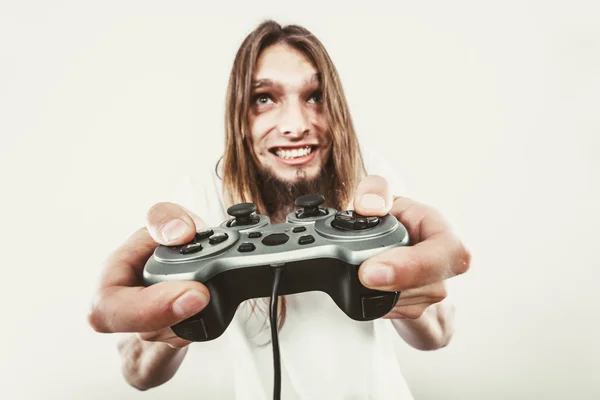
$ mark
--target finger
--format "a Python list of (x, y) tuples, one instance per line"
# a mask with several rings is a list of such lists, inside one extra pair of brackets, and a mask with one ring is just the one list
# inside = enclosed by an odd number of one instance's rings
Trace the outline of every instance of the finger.
[[(133, 234), (120, 246), (108, 256), (104, 263), (103, 272), (100, 279), (100, 287), (113, 286), (138, 286), (141, 280), (142, 272), (146, 262), (160, 242), (157, 240), (163, 240), (159, 228), (166, 220), (160, 216), (176, 216), (186, 220), (186, 233), (182, 239), (175, 241), (183, 243), (193, 237), (196, 227), (201, 228), (205, 227), (204, 222), (197, 216), (182, 207), (172, 203), (160, 203), (149, 209), (147, 217), (147, 227), (140, 229)], [(155, 238), (152, 237), (151, 230)]]
[(106, 287), (100, 290), (95, 298), (89, 318), (89, 322), (96, 331), (105, 333), (122, 332), (150, 332), (165, 329), (199, 312), (206, 307), (209, 301), (209, 291), (203, 284), (193, 281), (168, 281), (145, 287), (134, 287), (112, 286)]
[(375, 256), (364, 262), (359, 269), (359, 278), (364, 285), (370, 288), (388, 291), (400, 291), (412, 288), (416, 288), (446, 279), (463, 273), (468, 270), (470, 262), (470, 255), (459, 240), (449, 232), (444, 232), (435, 235), (413, 246), (395, 248)]
[(156, 204), (149, 209), (146, 219), (146, 226), (150, 235), (156, 243), (167, 245), (176, 245), (185, 243), (191, 240), (198, 229), (206, 227), (202, 219), (185, 208), (174, 203), (166, 202)]
[(382, 177), (378, 175), (369, 175), (362, 180), (358, 186), (353, 201), (353, 207), (348, 209), (353, 209), (361, 215), (372, 216), (382, 216), (388, 213), (392, 206), (392, 197), (389, 191), (389, 186), (386, 180)]
[[(142, 281), (143, 268), (157, 246), (158, 242), (152, 238), (148, 230), (153, 227), (155, 236), (159, 236), (157, 228), (166, 220), (160, 216), (174, 215), (189, 224), (191, 220), (191, 227), (188, 232), (192, 238), (196, 228), (191, 216), (186, 210), (172, 203), (159, 203), (148, 212), (149, 227), (140, 229), (133, 234), (106, 259), (100, 281), (99, 289), (88, 315), (88, 321), (93, 328), (99, 331), (129, 331), (127, 327), (121, 328), (127, 322), (121, 322), (119, 315), (123, 314), (123, 310), (119, 310), (119, 305), (115, 300), (123, 296), (127, 298), (134, 297), (142, 299), (143, 295), (132, 296), (139, 292), (152, 294), (157, 289), (147, 290), (139, 286)], [(149, 312), (139, 308), (135, 300), (127, 306), (134, 312), (145, 314)], [(185, 288), (179, 287), (178, 292), (171, 294), (171, 300), (175, 302), (175, 297), (182, 295)], [(208, 292), (204, 286), (193, 281), (191, 285), (202, 291)], [(167, 303), (158, 302), (158, 306), (169, 303), (167, 298)], [(196, 217), (199, 225), (204, 223)], [(145, 323), (143, 320), (139, 323), (144, 327)], [(157, 324), (161, 324), (160, 319)]]
[(365, 286), (378, 289), (395, 291), (419, 287), (446, 279), (450, 277), (464, 273), (469, 269), (471, 257), (470, 253), (453, 233), (450, 227), (438, 211), (428, 206), (404, 197), (396, 197), (390, 211), (407, 229), (412, 246), (393, 249), (365, 261), (359, 270), (359, 277)]
[(192, 343), (192, 342), (179, 337), (170, 329), (164, 329), (160, 331), (154, 332), (145, 332), (137, 333), (138, 338), (143, 341), (152, 342), (162, 342), (167, 344), (172, 348), (182, 348), (187, 346)]
[(399, 299), (397, 303), (396, 302), (396, 307), (403, 308), (401, 307), (411, 306), (417, 304), (421, 304), (425, 303), (430, 304), (436, 303), (442, 301), (445, 297), (427, 296), (417, 296), (419, 297), (414, 297), (402, 299)]
[(393, 215), (407, 228), (410, 239), (413, 244), (420, 242), (438, 233), (451, 230), (450, 226), (444, 218), (436, 209), (408, 198), (395, 196), (390, 212)]
[(382, 318), (389, 319), (416, 319), (420, 318), (423, 314), (433, 303), (418, 303), (420, 304), (411, 305), (404, 308), (401, 311), (393, 310)]
[(188, 214), (192, 219), (195, 225), (195, 228), (197, 231), (203, 229), (207, 227), (206, 223), (202, 220), (199, 216), (188, 209), (182, 206), (181, 206)]
[(406, 305), (415, 304), (421, 302), (437, 302), (441, 301), (447, 297), (447, 289), (445, 280), (413, 289), (403, 290), (400, 294), (397, 305)]
[(126, 241), (110, 254), (104, 262), (99, 286), (101, 288), (112, 286), (137, 286), (141, 283), (142, 272), (146, 262), (152, 254), (158, 245), (151, 237), (146, 228), (140, 228), (129, 237)]
[(407, 317), (392, 310), (392, 311), (382, 317), (384, 319), (406, 319)]

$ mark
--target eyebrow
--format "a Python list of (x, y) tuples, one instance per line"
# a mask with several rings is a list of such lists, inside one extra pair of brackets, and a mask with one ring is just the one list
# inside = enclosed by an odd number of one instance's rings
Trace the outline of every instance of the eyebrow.
[[(281, 83), (279, 83), (267, 78), (268, 79), (260, 79), (252, 81), (252, 88), (255, 89), (266, 87), (282, 87)], [(314, 73), (310, 78), (305, 80), (304, 83), (305, 85), (309, 85), (316, 81), (320, 83), (321, 79), (321, 73)]]

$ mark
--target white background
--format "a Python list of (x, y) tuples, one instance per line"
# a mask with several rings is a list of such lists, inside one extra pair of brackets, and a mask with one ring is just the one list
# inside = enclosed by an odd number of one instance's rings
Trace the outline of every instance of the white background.
[(85, 318), (104, 257), (143, 222), (147, 207), (170, 196), (177, 177), (195, 166), (203, 156), (221, 151), (225, 87), (235, 52), (246, 34), (265, 18), (306, 26), (324, 43), (339, 71), (360, 136), (384, 149), (406, 181), (412, 197), (441, 209), (474, 255), (471, 271), (450, 281), (451, 294), (457, 306), (457, 331), (450, 346), (437, 352), (420, 352), (400, 343), (397, 349), (406, 377), (417, 399), (600, 399), (600, 305), (598, 300), (600, 197), (600, 10), (596, 1), (491, 1), (456, 1), (335, 4), (297, 2), (279, 6), (257, 2), (244, 6), (223, 2), (203, 6), (200, 2), (6, 2), (0, 4), (0, 239), (2, 254), (0, 372), (0, 399), (109, 399), (216, 398), (226, 366), (220, 361), (218, 344), (194, 347), (175, 379), (144, 394), (128, 387), (121, 377), (115, 336), (93, 333)]

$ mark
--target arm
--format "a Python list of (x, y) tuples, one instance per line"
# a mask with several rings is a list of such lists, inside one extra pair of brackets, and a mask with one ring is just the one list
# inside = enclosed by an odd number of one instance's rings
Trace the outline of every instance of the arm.
[(392, 324), (402, 339), (414, 348), (421, 350), (434, 350), (442, 348), (449, 344), (454, 332), (454, 305), (446, 300), (428, 307), (420, 317), (416, 318), (402, 317), (396, 316), (391, 319)]
[(165, 343), (159, 342), (149, 342), (141, 340), (137, 335), (131, 334), (121, 338), (118, 344), (118, 349), (122, 362), (122, 373), (126, 381), (132, 386), (140, 390), (147, 390), (161, 385), (169, 380), (175, 375), (187, 353), (188, 347), (178, 348), (174, 348)]

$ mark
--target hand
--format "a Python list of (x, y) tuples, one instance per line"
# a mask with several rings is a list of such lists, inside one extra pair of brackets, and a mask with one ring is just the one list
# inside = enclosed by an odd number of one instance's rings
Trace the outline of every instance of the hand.
[(201, 219), (182, 207), (172, 203), (159, 203), (148, 210), (146, 226), (135, 233), (106, 259), (98, 290), (88, 316), (88, 320), (93, 329), (103, 333), (126, 332), (135, 332), (141, 340), (163, 342), (174, 348), (182, 348), (192, 343), (176, 336), (169, 327), (201, 311), (209, 303), (209, 290), (202, 283), (191, 281), (173, 281), (163, 282), (147, 287), (143, 286), (142, 275), (145, 264), (158, 244), (169, 245), (183, 244), (192, 239), (197, 229), (205, 227)]
[(470, 254), (452, 231), (448, 224), (437, 211), (430, 207), (404, 197), (394, 197), (389, 193), (387, 181), (380, 176), (372, 175), (366, 177), (359, 185), (349, 209), (355, 209), (359, 214), (371, 216), (382, 216), (388, 213), (392, 214), (407, 228), (411, 246), (400, 247), (384, 252), (365, 261), (359, 269), (359, 278), (363, 285), (369, 288), (386, 291), (401, 291), (400, 298), (395, 308), (385, 318), (404, 318), (415, 319), (420, 318), (428, 307), (443, 300), (448, 296), (444, 280), (466, 272), (470, 266)]

